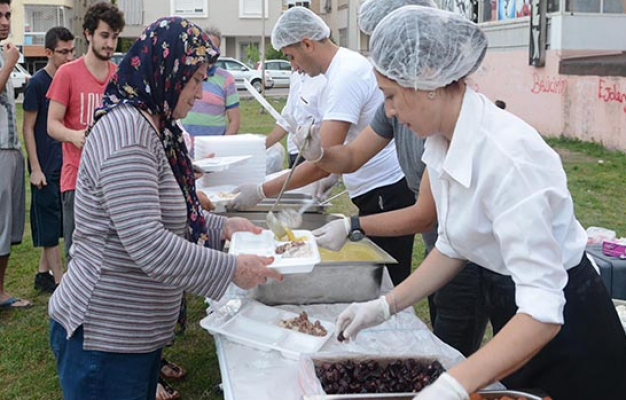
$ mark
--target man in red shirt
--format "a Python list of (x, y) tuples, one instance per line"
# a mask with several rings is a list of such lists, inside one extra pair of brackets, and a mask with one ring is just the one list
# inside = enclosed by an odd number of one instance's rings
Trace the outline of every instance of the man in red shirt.
[(93, 122), (94, 111), (100, 105), (102, 96), (110, 78), (116, 70), (116, 65), (110, 60), (116, 49), (118, 37), (125, 25), (123, 14), (116, 6), (106, 2), (100, 2), (91, 6), (86, 12), (83, 25), (84, 35), (89, 45), (86, 54), (78, 59), (63, 65), (56, 73), (47, 94), (50, 101), (48, 116), (48, 130), (51, 137), (62, 142), (63, 158), (60, 187), (63, 206), (63, 230), (67, 262), (71, 259), (70, 250), (74, 228), (74, 195), (80, 158), (85, 139), (85, 131)]

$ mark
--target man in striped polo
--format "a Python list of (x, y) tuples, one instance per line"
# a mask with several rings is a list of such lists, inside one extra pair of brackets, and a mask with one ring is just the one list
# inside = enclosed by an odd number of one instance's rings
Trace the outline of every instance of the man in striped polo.
[[(193, 137), (198, 136), (229, 135), (238, 133), (240, 126), (240, 119), (239, 98), (235, 84), (235, 78), (227, 71), (214, 65), (207, 72), (207, 77), (203, 85), (203, 92), (202, 99), (196, 100), (194, 106), (185, 119), (181, 121), (185, 129), (191, 136), (193, 145)], [(221, 40), (221, 32), (217, 29), (212, 27), (204, 30), (209, 36), (215, 48), (219, 49)], [(190, 150), (193, 156), (193, 149)]]

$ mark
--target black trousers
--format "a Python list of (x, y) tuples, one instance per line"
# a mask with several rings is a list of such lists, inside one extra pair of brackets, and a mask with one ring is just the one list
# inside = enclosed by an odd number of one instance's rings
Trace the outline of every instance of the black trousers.
[[(364, 194), (351, 199), (353, 203), (358, 207), (360, 216), (365, 216), (399, 209), (411, 206), (415, 203), (415, 197), (408, 187), (404, 178), (394, 184), (374, 189)], [(412, 255), (414, 240), (414, 235), (408, 235), (397, 237), (385, 237), (367, 236), (374, 242), (398, 261), (398, 264), (387, 265), (392, 282), (396, 286), (409, 276), (411, 272)]]
[[(523, 367), (501, 381), (510, 389), (538, 389), (556, 400), (626, 400), (626, 335), (622, 327), (614, 306), (600, 277), (592, 267), (585, 255), (579, 265), (567, 271), (569, 279), (564, 291), (566, 300), (564, 311), (564, 324), (557, 336)], [(485, 289), (487, 311), (492, 319), (495, 334), (514, 316), (517, 310), (515, 303), (515, 289), (502, 284), (503, 276), (482, 268), (483, 285)]]

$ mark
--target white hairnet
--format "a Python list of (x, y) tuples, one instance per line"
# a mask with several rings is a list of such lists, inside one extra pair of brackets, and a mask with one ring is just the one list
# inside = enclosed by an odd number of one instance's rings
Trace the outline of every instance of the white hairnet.
[(280, 50), (284, 47), (298, 43), (307, 38), (311, 40), (322, 40), (330, 37), (330, 29), (326, 23), (317, 15), (307, 8), (303, 7), (292, 7), (281, 15), (273, 29), (271, 39), (272, 45), (276, 50)]
[(415, 5), (427, 7), (438, 8), (437, 4), (432, 0), (367, 0), (360, 6), (359, 13), (359, 27), (361, 31), (370, 36), (378, 24), (383, 18), (393, 11), (401, 7), (411, 5)]
[(437, 9), (418, 6), (406, 6), (392, 12), (379, 23), (372, 34), (370, 44), (370, 57), (375, 69), (384, 76), (395, 81), (400, 85), (418, 90), (432, 90), (443, 87), (468, 75), (477, 69), (484, 57), (487, 47), (487, 40), (483, 31), (474, 23), (459, 15)]

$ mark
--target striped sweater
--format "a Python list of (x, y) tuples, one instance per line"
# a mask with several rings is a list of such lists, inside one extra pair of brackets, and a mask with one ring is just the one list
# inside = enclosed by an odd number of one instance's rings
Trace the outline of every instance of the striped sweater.
[[(107, 114), (96, 124), (85, 145), (78, 175), (75, 206), (75, 228), (72, 256), (68, 271), (49, 303), (49, 316), (64, 326), (69, 338), (81, 324), (84, 329), (84, 349), (124, 353), (146, 353), (160, 348), (171, 341), (183, 290), (217, 299), (222, 296), (233, 277), (236, 260), (234, 256), (191, 243), (183, 238), (187, 219), (186, 204), (157, 134), (150, 123), (133, 106), (119, 106)], [(212, 248), (221, 246), (220, 236), (226, 218), (205, 213)]]

